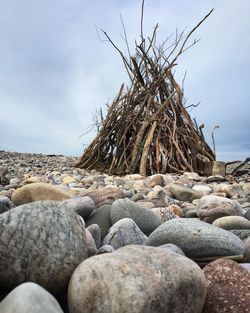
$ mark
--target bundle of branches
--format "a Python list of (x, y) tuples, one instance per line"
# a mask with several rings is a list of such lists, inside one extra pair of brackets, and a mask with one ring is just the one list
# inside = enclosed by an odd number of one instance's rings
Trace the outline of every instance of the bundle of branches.
[(176, 35), (174, 43), (165, 48), (167, 41), (160, 45), (155, 44), (158, 25), (155, 26), (152, 36), (145, 39), (143, 33), (143, 6), (142, 8), (140, 44), (136, 44), (135, 54), (131, 55), (127, 41), (126, 32), (123, 26), (124, 36), (128, 49), (129, 56), (127, 58), (114, 43), (107, 33), (103, 31), (106, 38), (120, 54), (130, 79), (130, 85), (126, 87), (122, 85), (117, 96), (109, 106), (106, 118), (101, 120), (101, 127), (92, 143), (87, 147), (76, 166), (87, 169), (95, 169), (112, 174), (139, 173), (144, 176), (156, 173), (182, 173), (186, 171), (202, 172), (205, 161), (213, 161), (215, 157), (213, 152), (205, 141), (202, 131), (203, 125), (198, 127), (197, 122), (192, 120), (185, 106), (185, 101), (182, 88), (177, 84), (173, 74), (173, 69), (179, 56), (199, 40), (195, 40), (190, 44), (188, 43), (190, 36), (211, 13), (211, 11), (187, 34), (181, 33)]

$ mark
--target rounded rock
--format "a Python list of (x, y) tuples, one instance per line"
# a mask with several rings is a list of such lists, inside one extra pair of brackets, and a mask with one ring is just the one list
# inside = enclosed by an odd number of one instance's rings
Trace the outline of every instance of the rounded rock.
[(178, 184), (174, 183), (169, 185), (169, 191), (174, 195), (177, 200), (184, 201), (188, 201), (192, 202), (194, 199), (198, 199), (201, 198), (202, 194), (201, 194), (197, 191), (191, 188)]
[(206, 283), (202, 271), (192, 260), (171, 251), (162, 250), (154, 247), (138, 246), (128, 246), (117, 250), (110, 254), (106, 254), (99, 256), (95, 256), (81, 263), (77, 268), (72, 276), (69, 286), (68, 293), (69, 306), (70, 312), (79, 313), (83, 312), (88, 313), (107, 313), (111, 312), (116, 313), (151, 313), (155, 312), (162, 313), (168, 312), (183, 313), (183, 308), (185, 308), (185, 313), (200, 313), (205, 299), (206, 289)]
[(198, 220), (188, 219), (183, 219), (179, 218), (168, 221), (159, 226), (148, 238), (145, 244), (151, 246), (159, 246), (167, 243), (171, 243), (176, 245), (182, 249), (185, 255), (193, 259), (198, 259), (206, 257), (222, 256), (243, 255), (245, 250), (243, 242), (236, 236), (225, 230)]
[(161, 223), (160, 217), (149, 209), (143, 208), (143, 207), (127, 198), (125, 199), (120, 199), (113, 202), (110, 213), (112, 225), (113, 224), (120, 220), (120, 219), (126, 218), (131, 218), (138, 226), (144, 234), (146, 234), (150, 233), (160, 225)]
[(21, 284), (17, 287), (4, 298), (0, 304), (0, 313), (9, 313), (13, 312), (24, 313), (30, 312), (28, 313), (63, 313), (63, 312), (56, 299), (46, 290), (40, 286), (34, 283), (29, 282)]
[(86, 225), (87, 227), (93, 224), (97, 224), (99, 227), (101, 231), (101, 239), (102, 239), (107, 235), (108, 231), (112, 224), (111, 222), (110, 213), (111, 209), (111, 205), (103, 205), (93, 214), (86, 220)]
[(74, 212), (66, 211), (63, 205), (56, 201), (39, 201), (17, 207), (0, 215), (0, 287), (9, 290), (26, 281), (32, 281), (37, 283), (45, 288), (50, 292), (56, 294), (64, 292), (67, 288), (69, 280), (76, 266), (88, 257), (86, 245), (86, 237), (84, 223), (83, 219)]
[(212, 223), (213, 225), (227, 230), (236, 229), (250, 229), (250, 221), (241, 216), (225, 216), (217, 219)]
[(101, 246), (101, 230), (99, 226), (97, 225), (99, 224), (92, 224), (86, 228), (88, 229), (88, 230), (91, 234), (95, 242), (97, 248), (98, 250)]
[(11, 199), (16, 206), (32, 202), (39, 201), (49, 200), (62, 201), (72, 197), (72, 196), (68, 191), (61, 187), (45, 183), (33, 183), (24, 186), (18, 189), (12, 194), (12, 198)]
[(3, 196), (0, 196), (0, 214), (13, 208), (14, 206), (13, 202), (7, 197)]
[(84, 197), (76, 197), (65, 200), (62, 202), (68, 210), (69, 209), (76, 211), (83, 219), (84, 219), (88, 218), (93, 212), (94, 211), (96, 207), (94, 202), (90, 197), (86, 196)]
[(207, 293), (205, 302), (204, 307), (202, 313), (221, 312), (246, 313), (249, 312), (250, 304), (250, 287), (249, 283), (250, 279), (250, 273), (245, 269), (234, 261), (225, 259), (219, 259), (212, 262), (204, 267), (203, 271), (207, 281)]
[(147, 237), (139, 228), (133, 220), (129, 218), (125, 218), (120, 220), (111, 226), (108, 233), (104, 239), (103, 240), (102, 244), (105, 245), (110, 245), (115, 249), (128, 245), (139, 244), (137, 245), (142, 245), (146, 241)]
[(213, 223), (213, 221), (220, 217), (225, 216), (243, 216), (243, 210), (240, 204), (237, 202), (233, 200), (227, 198), (211, 195), (206, 195), (208, 196), (204, 196), (200, 199), (199, 200), (197, 204), (197, 213), (201, 220), (202, 220), (209, 223)]

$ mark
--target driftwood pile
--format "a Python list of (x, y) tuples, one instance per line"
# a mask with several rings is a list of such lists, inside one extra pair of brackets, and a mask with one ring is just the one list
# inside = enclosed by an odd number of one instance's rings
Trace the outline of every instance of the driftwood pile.
[(101, 120), (101, 127), (92, 143), (87, 147), (76, 166), (90, 170), (94, 169), (111, 174), (121, 175), (131, 173), (139, 173), (144, 176), (159, 173), (182, 173), (186, 171), (194, 171), (200, 174), (204, 167), (204, 163), (215, 160), (215, 155), (206, 142), (202, 132), (203, 125), (199, 127), (196, 122), (192, 120), (185, 106), (185, 101), (182, 88), (177, 83), (174, 77), (173, 72), (178, 57), (198, 41), (196, 40), (188, 44), (190, 36), (211, 13), (211, 11), (187, 34), (181, 33), (176, 35), (174, 43), (165, 48), (167, 41), (160, 45), (156, 46), (156, 37), (158, 25), (155, 26), (152, 36), (146, 39), (143, 34), (143, 6), (142, 8), (140, 44), (136, 44), (135, 54), (131, 56), (124, 27), (124, 37), (128, 50), (128, 57), (126, 57), (110, 38), (107, 33), (103, 31), (106, 38), (120, 54), (130, 79), (129, 88), (122, 85), (117, 96), (109, 106), (106, 118)]

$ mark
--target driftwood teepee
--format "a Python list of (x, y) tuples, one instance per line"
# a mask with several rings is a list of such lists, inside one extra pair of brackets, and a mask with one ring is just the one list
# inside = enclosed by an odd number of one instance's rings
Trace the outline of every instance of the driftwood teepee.
[(158, 25), (155, 26), (152, 36), (146, 40), (143, 34), (143, 1), (142, 3), (141, 26), (140, 44), (136, 44), (135, 54), (131, 57), (123, 21), (124, 38), (128, 48), (129, 57), (126, 57), (110, 38), (106, 32), (102, 31), (107, 39), (120, 54), (130, 79), (129, 88), (122, 85), (117, 96), (109, 106), (106, 118), (101, 120), (101, 127), (92, 143), (86, 149), (76, 165), (76, 167), (88, 169), (95, 169), (112, 174), (139, 173), (144, 176), (156, 173), (181, 173), (185, 171), (201, 172), (205, 162), (214, 160), (214, 155), (204, 138), (202, 131), (203, 125), (199, 127), (191, 118), (185, 107), (185, 101), (182, 88), (177, 83), (173, 75), (173, 69), (179, 56), (198, 41), (188, 43), (190, 36), (211, 13), (211, 11), (187, 34), (181, 33), (176, 35), (174, 43), (165, 48), (167, 40), (161, 45), (156, 45), (156, 38)]

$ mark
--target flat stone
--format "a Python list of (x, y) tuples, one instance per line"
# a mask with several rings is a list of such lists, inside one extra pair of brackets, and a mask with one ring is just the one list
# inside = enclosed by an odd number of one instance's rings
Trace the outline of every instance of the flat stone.
[(76, 197), (65, 200), (61, 203), (68, 209), (73, 210), (77, 212), (83, 219), (86, 219), (87, 218), (92, 214), (96, 207), (94, 202), (90, 197), (86, 196), (82, 197)]
[(71, 176), (65, 176), (63, 179), (63, 183), (66, 184), (74, 183), (75, 181), (75, 179)]
[(161, 223), (160, 217), (155, 213), (149, 209), (143, 208), (143, 207), (127, 198), (125, 199), (120, 199), (113, 202), (110, 213), (112, 225), (121, 219), (126, 218), (130, 218), (134, 221), (144, 234), (147, 234), (151, 232), (158, 227)]
[(79, 313), (85, 312), (86, 313), (94, 312), (99, 313), (121, 312), (140, 313), (138, 312), (157, 313), (169, 312), (182, 313), (185, 307), (185, 313), (200, 313), (205, 299), (206, 289), (206, 283), (201, 269), (191, 260), (183, 256), (173, 252), (153, 247), (139, 246), (127, 246), (117, 250), (110, 254), (97, 255), (81, 263), (72, 276), (69, 286), (68, 292), (69, 308), (70, 312)]
[(212, 223), (218, 218), (224, 216), (243, 216), (243, 210), (240, 204), (236, 201), (227, 198), (211, 195), (206, 195), (208, 196), (204, 196), (200, 199), (199, 200), (197, 204), (197, 213), (201, 220), (202, 220), (208, 223)]
[(227, 230), (234, 229), (250, 229), (250, 221), (245, 218), (241, 216), (225, 216), (217, 219), (212, 223), (213, 225)]
[(204, 307), (202, 313), (221, 312), (244, 313), (248, 313), (250, 306), (250, 273), (240, 265), (235, 262), (231, 260), (221, 259), (212, 262), (206, 266), (203, 270), (207, 283), (207, 293), (205, 302)]
[(104, 239), (103, 240), (102, 244), (105, 245), (110, 245), (115, 249), (117, 249), (124, 246), (129, 245), (135, 244), (140, 245), (144, 244), (147, 238), (132, 219), (128, 218), (123, 218), (111, 226), (108, 233)]
[(99, 227), (101, 231), (101, 239), (102, 239), (107, 235), (108, 231), (112, 224), (111, 222), (110, 213), (111, 209), (111, 205), (104, 205), (100, 207), (99, 206), (98, 210), (87, 219), (86, 220), (86, 225), (87, 227), (93, 224), (97, 224)]
[(68, 191), (61, 187), (45, 183), (33, 183), (24, 186), (18, 189), (12, 194), (12, 198), (11, 199), (16, 206), (28, 203), (37, 201), (50, 200), (63, 201), (73, 196), (68, 192)]
[(46, 313), (63, 313), (62, 309), (55, 298), (46, 290), (40, 286), (36, 284), (31, 282), (27, 282), (20, 285), (13, 290), (4, 298), (0, 304), (0, 312), (3, 313)]
[(54, 294), (62, 293), (66, 290), (70, 278), (74, 270), (79, 263), (88, 257), (86, 245), (86, 239), (84, 223), (83, 219), (74, 212), (65, 209), (63, 205), (56, 201), (41, 201), (39, 202), (34, 202), (17, 207), (0, 215), (0, 287), (9, 290), (26, 281), (32, 281), (37, 283), (45, 288)]
[(236, 236), (225, 230), (195, 219), (185, 219), (180, 218), (176, 219), (173, 219), (164, 223), (151, 233), (145, 244), (151, 246), (158, 246), (169, 243), (175, 244), (182, 249), (186, 256), (195, 259), (205, 257), (223, 256), (240, 255), (244, 255), (245, 248), (243, 242)]
[(172, 183), (174, 184), (170, 184), (169, 187), (170, 192), (174, 195), (177, 200), (184, 201), (188, 201), (192, 202), (195, 199), (199, 199), (202, 195), (197, 191), (189, 187), (188, 187), (178, 184)]

